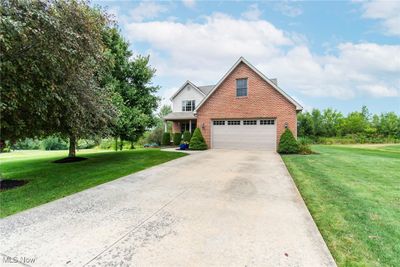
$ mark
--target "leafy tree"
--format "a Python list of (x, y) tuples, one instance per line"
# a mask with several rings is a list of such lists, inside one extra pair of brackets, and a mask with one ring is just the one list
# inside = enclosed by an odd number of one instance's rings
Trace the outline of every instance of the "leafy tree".
[(393, 137), (395, 136), (400, 137), (400, 115), (398, 118), (394, 112), (390, 112), (385, 114), (381, 114), (380, 118), (380, 122), (379, 129), (382, 134), (386, 136), (390, 136)]
[[(146, 141), (150, 143), (154, 143), (161, 144), (164, 131), (164, 122), (163, 117), (168, 114), (172, 112), (171, 106), (167, 105), (163, 105), (157, 115), (155, 119), (156, 119), (156, 127), (152, 129)], [(172, 123), (169, 122), (167, 125), (167, 132), (172, 132)]]
[(150, 133), (147, 139), (147, 142), (150, 143), (155, 143), (159, 145), (162, 143), (162, 138), (164, 133), (164, 129), (160, 127), (155, 127)]
[(344, 134), (351, 134), (364, 133), (368, 123), (366, 120), (365, 115), (360, 112), (355, 111), (357, 112), (351, 112), (343, 121), (341, 127), (343, 135)]
[(313, 124), (311, 116), (309, 112), (302, 112), (300, 113), (299, 113), (297, 118), (298, 122), (298, 135), (301, 136), (312, 136), (312, 124)]
[(323, 126), (323, 117), (319, 109), (313, 109), (311, 113), (312, 127), (312, 132), (313, 136), (324, 136), (325, 134), (325, 130)]
[(87, 137), (104, 132), (115, 113), (107, 90), (99, 86), (98, 75), (103, 65), (103, 52), (102, 31), (108, 23), (107, 15), (98, 10), (92, 8), (84, 2), (70, 1), (1, 1), (1, 30), (0, 47), (2, 61), (1, 66), (1, 124), (2, 138), (13, 141), (26, 137), (47, 136), (55, 133), (61, 136), (70, 138), (70, 149), (69, 156), (75, 156), (76, 139), (80, 137)]
[(371, 138), (392, 137), (396, 138), (400, 137), (400, 116), (393, 112), (383, 113), (380, 116), (371, 114), (366, 106), (363, 106), (360, 112), (359, 111), (351, 112), (345, 117), (339, 112), (329, 108), (324, 110), (322, 113), (314, 108), (311, 114), (308, 112), (298, 113), (298, 132), (299, 136), (316, 138), (325, 136), (330, 137), (338, 136), (353, 135), (358, 140), (366, 140), (366, 138)]
[[(171, 113), (172, 113), (172, 109), (170, 105), (163, 105), (160, 109), (160, 110), (157, 117), (157, 127), (163, 127), (164, 129), (164, 120), (163, 118), (167, 115)], [(172, 132), (172, 122), (168, 121), (167, 124), (167, 132)]]
[[(125, 41), (116, 28), (111, 28), (103, 32), (103, 39), (107, 48), (105, 54), (109, 63), (107, 71), (103, 74), (103, 82), (105, 86), (111, 88), (114, 93), (113, 101), (119, 112), (118, 118), (112, 129), (112, 134), (116, 141), (119, 137), (122, 145), (123, 140), (127, 140), (131, 142), (131, 148), (133, 148), (133, 143), (144, 133), (146, 129), (156, 124), (153, 112), (157, 107), (159, 100), (155, 93), (160, 87), (151, 85), (151, 81), (156, 71), (148, 65), (149, 61), (149, 57), (138, 56), (131, 60), (132, 53), (129, 49), (129, 44)], [(121, 144), (120, 149), (123, 149)]]
[(207, 145), (205, 141), (199, 128), (196, 128), (190, 140), (189, 147), (192, 150), (203, 150), (207, 149)]
[(371, 115), (367, 107), (367, 106), (364, 105), (363, 107), (362, 105), (361, 114), (365, 120), (365, 121), (369, 121), (371, 117)]
[(322, 126), (324, 130), (325, 135), (330, 137), (337, 136), (339, 133), (339, 126), (341, 122), (343, 119), (343, 114), (339, 112), (330, 108), (323, 110), (322, 119)]

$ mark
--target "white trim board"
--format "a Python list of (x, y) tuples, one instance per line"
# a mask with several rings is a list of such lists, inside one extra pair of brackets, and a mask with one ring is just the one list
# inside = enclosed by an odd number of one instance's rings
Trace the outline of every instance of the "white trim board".
[(170, 98), (171, 102), (188, 84), (195, 88), (198, 92), (204, 96), (206, 95), (198, 88), (198, 87), (188, 80), (174, 93), (174, 95)]

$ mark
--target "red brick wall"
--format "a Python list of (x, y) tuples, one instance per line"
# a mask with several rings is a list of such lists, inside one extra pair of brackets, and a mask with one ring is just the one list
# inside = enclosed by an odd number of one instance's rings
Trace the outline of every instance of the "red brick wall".
[(172, 132), (175, 133), (180, 133), (181, 131), (180, 122), (178, 121), (173, 121), (172, 128)]
[[(210, 148), (211, 142), (210, 130), (211, 128), (211, 119), (244, 118), (275, 118), (277, 125), (277, 144), (281, 135), (285, 129), (285, 123), (288, 123), (288, 126), (295, 136), (297, 136), (297, 126), (296, 107), (244, 63), (240, 63), (236, 68), (198, 110), (197, 117), (197, 127), (201, 129), (203, 135)], [(248, 78), (248, 95), (245, 97), (236, 97), (236, 79), (241, 78)], [(204, 123), (204, 129), (202, 126)]]

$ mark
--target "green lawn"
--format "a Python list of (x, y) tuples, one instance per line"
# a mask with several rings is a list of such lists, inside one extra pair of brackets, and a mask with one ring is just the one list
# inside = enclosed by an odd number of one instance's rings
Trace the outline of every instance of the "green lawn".
[(313, 150), (320, 154), (304, 156), (300, 155), (287, 155), (283, 158), (327, 244), (336, 261), (339, 266), (400, 266), (400, 145), (374, 146), (324, 146), (313, 146)]
[(73, 163), (60, 164), (52, 163), (53, 160), (67, 156), (67, 151), (48, 152), (44, 151), (29, 151), (6, 153), (0, 155), (0, 171), (5, 178), (29, 180), (29, 183), (21, 187), (0, 192), (0, 217), (4, 217), (72, 194), (83, 190), (156, 165), (184, 156), (186, 154), (173, 152), (164, 152), (157, 149), (137, 149), (139, 150), (116, 152), (91, 150), (80, 152), (76, 155), (86, 157), (89, 159), (84, 161)]

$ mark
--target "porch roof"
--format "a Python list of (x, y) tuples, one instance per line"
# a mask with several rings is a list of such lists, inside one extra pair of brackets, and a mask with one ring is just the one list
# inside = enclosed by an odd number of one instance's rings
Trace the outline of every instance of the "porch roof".
[(197, 119), (193, 112), (173, 112), (163, 117), (165, 118), (162, 118), (166, 121), (181, 120), (186, 120)]

